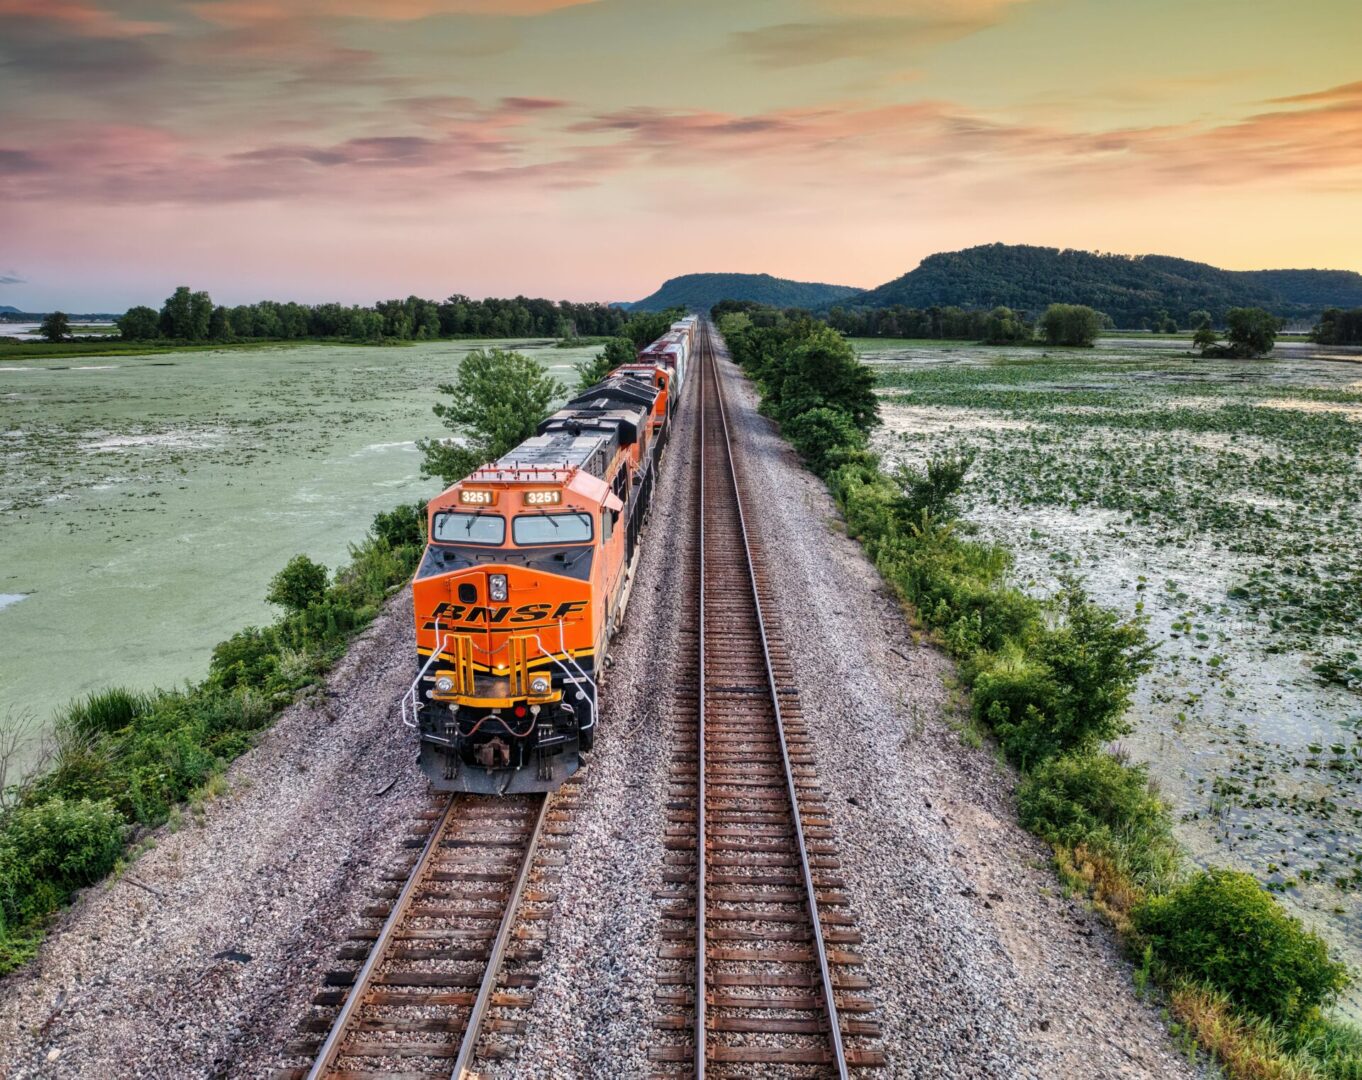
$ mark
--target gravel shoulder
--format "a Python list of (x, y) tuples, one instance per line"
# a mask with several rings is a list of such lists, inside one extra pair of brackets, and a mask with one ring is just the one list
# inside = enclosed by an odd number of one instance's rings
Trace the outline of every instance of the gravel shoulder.
[(412, 618), (409, 598), (398, 595), (359, 638), (327, 680), (324, 693), (286, 710), (257, 747), (228, 769), (229, 793), (208, 803), (202, 822), (154, 832), (155, 845), (119, 879), (89, 889), (61, 916), (34, 962), (0, 982), (0, 1074), (13, 1077), (174, 1077), (262, 1076), (275, 1064), (334, 959), (340, 928), (354, 921), (379, 870), (399, 854), (413, 815), (434, 805), (414, 761), (414, 742), (400, 726), (395, 705), (410, 679)]

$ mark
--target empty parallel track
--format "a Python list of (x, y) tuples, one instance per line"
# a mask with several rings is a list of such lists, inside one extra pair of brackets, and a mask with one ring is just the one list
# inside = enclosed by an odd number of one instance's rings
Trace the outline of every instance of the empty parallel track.
[(476, 1056), (496, 1056), (499, 1046), (483, 1036), (516, 1034), (523, 1025), (513, 1015), (532, 1004), (533, 971), (506, 969), (535, 962), (541, 955), (541, 940), (531, 927), (549, 913), (542, 907), (550, 899), (530, 879), (555, 858), (540, 851), (563, 846), (560, 823), (573, 797), (575, 783), (556, 795), (496, 797), (457, 795), (425, 822), (429, 831), (408, 841), (421, 849), (412, 866), (398, 866), (386, 875), (373, 904), (363, 909), (364, 923), (348, 931), (339, 958), (362, 963), (358, 969), (329, 972), (326, 989), (315, 997), (313, 1014), (303, 1023), (303, 1037), (288, 1049), (290, 1057), (310, 1057), (312, 1066), (281, 1069), (277, 1077), (341, 1080), (444, 1080), (462, 1077)]
[(848, 1076), (848, 1069), (884, 1064), (873, 1042), (880, 1035), (860, 958), (848, 948), (860, 942), (839, 877), (832, 823), (819, 789), (792, 669), (770, 606), (763, 553), (744, 515), (740, 468), (734, 459), (711, 331), (704, 325), (698, 350), (700, 461), (696, 470), (695, 553), (687, 618), (695, 628), (679, 660), (694, 687), (676, 702), (677, 750), (673, 762), (668, 810), (665, 910), (658, 997), (669, 1010), (650, 1056), (659, 1075)]

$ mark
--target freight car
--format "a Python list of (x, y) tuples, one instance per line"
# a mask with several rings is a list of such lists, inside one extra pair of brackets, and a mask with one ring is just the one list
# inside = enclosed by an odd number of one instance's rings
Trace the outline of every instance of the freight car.
[(596, 385), (581, 391), (541, 424), (536, 435), (441, 493), (428, 504), (428, 545), (413, 582), (418, 672), (402, 704), (404, 722), (419, 731), (420, 765), (437, 790), (498, 794), (553, 790), (575, 771), (595, 741), (603, 657), (625, 611), (642, 530), (697, 333), (696, 319), (684, 320)]

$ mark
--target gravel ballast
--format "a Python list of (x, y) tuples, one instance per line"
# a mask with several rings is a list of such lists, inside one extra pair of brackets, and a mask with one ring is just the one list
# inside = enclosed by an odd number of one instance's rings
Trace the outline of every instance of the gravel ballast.
[[(1108, 930), (1076, 900), (1062, 899), (1045, 847), (1015, 825), (1014, 776), (990, 752), (962, 744), (946, 688), (953, 668), (937, 649), (915, 645), (902, 613), (857, 545), (839, 530), (837, 508), (756, 409), (751, 387), (725, 362), (729, 412), (747, 484), (749, 522), (776, 561), (768, 568), (838, 842), (891, 1067), (873, 1075), (916, 1077), (1170, 1077), (1195, 1075), (1175, 1050), (1154, 1008), (1136, 1000), (1129, 970)], [(9, 1077), (266, 1076), (297, 1028), (380, 869), (398, 856), (414, 815), (435, 805), (415, 764), (415, 737), (399, 725), (395, 707), (411, 676), (411, 606), (401, 598), (392, 601), (328, 680), (325, 698), (289, 709), (260, 745), (229, 769), (230, 793), (208, 804), (203, 823), (156, 834), (157, 844), (118, 882), (89, 890), (64, 914), (33, 964), (0, 982), (0, 1072)], [(508, 1059), (479, 1063), (487, 1077), (645, 1077), (658, 1007), (654, 1001), (668, 771), (672, 752), (669, 696), (682, 628), (678, 614), (696, 458), (694, 379), (659, 484), (624, 628), (612, 647), (598, 743), (584, 777), (555, 898), (535, 1002)]]
[(188, 815), (180, 831), (156, 830), (156, 846), (132, 864), (122, 878), (88, 890), (61, 916), (34, 962), (0, 981), (0, 1075), (23, 1077), (139, 1077), (262, 1076), (280, 1060), (325, 972), (333, 968), (343, 928), (355, 923), (381, 868), (397, 859), (416, 813), (436, 806), (415, 763), (414, 737), (399, 725), (396, 704), (411, 678), (413, 655), (410, 600), (399, 595), (360, 636), (326, 682), (325, 693), (285, 711), (260, 744), (228, 769), (229, 793), (207, 803), (201, 824)]

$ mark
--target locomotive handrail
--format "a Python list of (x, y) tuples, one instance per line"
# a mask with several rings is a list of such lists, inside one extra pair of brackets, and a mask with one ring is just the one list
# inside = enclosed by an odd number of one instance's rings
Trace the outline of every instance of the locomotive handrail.
[[(572, 664), (571, 668), (545, 646), (537, 633), (524, 635), (527, 639), (532, 638), (539, 647), (542, 653), (561, 670), (566, 680), (576, 683), (583, 680), (591, 687), (591, 694), (588, 703), (593, 728), (596, 721), (596, 703), (597, 685), (585, 672), (565, 645), (565, 634), (563, 620), (559, 619), (560, 637), (560, 648), (563, 654)], [(575, 677), (572, 668), (577, 671)]]
[[(421, 668), (400, 702), (402, 725), (415, 729), (419, 727), (418, 713), (419, 708), (418, 688), (433, 663), (437, 661), (441, 654), (447, 647), (451, 634), (445, 634), (441, 638), (440, 619), (434, 621), (437, 638), (436, 645), (427, 661)], [(411, 703), (411, 720), (407, 720), (407, 707), (409, 699)]]

